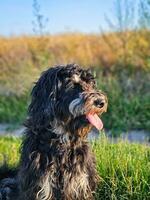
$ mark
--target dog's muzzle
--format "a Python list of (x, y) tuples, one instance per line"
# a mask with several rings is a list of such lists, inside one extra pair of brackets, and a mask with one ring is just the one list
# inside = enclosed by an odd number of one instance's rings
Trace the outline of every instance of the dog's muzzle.
[(84, 108), (83, 110), (84, 102), (82, 96), (80, 96), (80, 97), (75, 99), (70, 103), (69, 108), (70, 113), (75, 117), (79, 116), (84, 114)]
[(74, 118), (83, 115), (85, 115), (86, 118), (91, 125), (95, 127), (99, 130), (101, 130), (103, 127), (103, 123), (99, 116), (100, 115), (104, 112), (106, 112), (107, 108), (107, 98), (103, 93), (97, 92), (84, 92), (77, 98), (72, 101), (69, 106), (69, 110), (71, 114), (72, 114)]
[(95, 92), (87, 93), (87, 92), (79, 95), (79, 98), (74, 99), (70, 104), (69, 106), (69, 110), (71, 114), (75, 117), (89, 113), (94, 113), (101, 114), (107, 110), (107, 98), (103, 93), (97, 92), (93, 93)]

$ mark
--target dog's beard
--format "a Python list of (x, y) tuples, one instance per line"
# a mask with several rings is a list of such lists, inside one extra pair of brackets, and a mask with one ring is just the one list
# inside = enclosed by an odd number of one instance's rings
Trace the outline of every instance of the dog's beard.
[(87, 119), (90, 124), (91, 124), (99, 130), (100, 130), (103, 128), (103, 124), (102, 121), (96, 113), (90, 114), (92, 113), (86, 113), (86, 110), (84, 108), (84, 102), (82, 98), (83, 97), (80, 97), (75, 99), (70, 103), (69, 108), (69, 110), (71, 114), (72, 114), (74, 118), (81, 116), (83, 116), (84, 115), (86, 119)]
[(69, 110), (72, 115), (74, 118), (84, 114), (85, 112), (83, 106), (83, 99), (80, 97), (75, 99), (70, 103), (69, 108)]

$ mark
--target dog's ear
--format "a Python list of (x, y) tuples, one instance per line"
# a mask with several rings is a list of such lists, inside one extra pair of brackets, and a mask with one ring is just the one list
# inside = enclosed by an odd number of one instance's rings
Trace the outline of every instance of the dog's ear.
[(42, 74), (40, 78), (36, 83), (31, 93), (32, 97), (31, 103), (28, 110), (30, 123), (32, 124), (30, 125), (35, 127), (34, 128), (38, 129), (42, 129), (48, 126), (51, 120), (53, 120), (55, 116), (54, 107), (55, 107), (55, 103), (57, 96), (58, 87), (61, 87), (61, 83), (59, 79), (58, 78), (58, 73), (61, 69), (61, 67), (54, 67), (56, 68), (51, 68), (46, 71)]

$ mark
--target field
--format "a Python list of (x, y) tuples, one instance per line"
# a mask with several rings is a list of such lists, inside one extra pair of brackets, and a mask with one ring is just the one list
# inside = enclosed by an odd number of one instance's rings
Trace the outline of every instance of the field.
[[(0, 123), (22, 124), (26, 117), (27, 110), (30, 100), (30, 92), (34, 82), (36, 81), (42, 71), (51, 66), (58, 64), (63, 64), (72, 62), (76, 62), (84, 67), (90, 67), (97, 78), (98, 87), (106, 93), (109, 101), (108, 112), (102, 116), (106, 129), (115, 130), (116, 135), (121, 131), (135, 129), (139, 129), (150, 130), (150, 121), (147, 119), (150, 118), (150, 106), (149, 102), (150, 96), (149, 90), (150, 86), (150, 63), (149, 56), (150, 50), (149, 33), (142, 32), (132, 32), (122, 33), (122, 37), (116, 33), (100, 35), (69, 34), (50, 36), (39, 37), (27, 36), (7, 38), (0, 38), (0, 69), (1, 73), (0, 78)], [(124, 45), (121, 37), (129, 38)]]
[[(114, 72), (126, 70), (133, 73), (135, 72), (139, 73), (143, 70), (147, 72), (150, 68), (150, 62), (149, 58), (150, 50), (150, 41), (149, 32), (144, 32), (141, 31), (137, 32), (113, 33), (102, 35), (99, 34), (95, 35), (89, 35), (76, 33), (72, 34), (52, 35), (40, 37), (32, 36), (25, 36), (6, 38), (0, 37), (0, 68), (1, 72), (0, 81), (0, 94), (10, 95), (14, 94), (21, 95), (29, 89), (31, 85), (37, 78), (41, 72), (49, 66), (50, 66), (75, 62), (85, 67), (96, 67), (98, 71), (102, 71), (105, 76), (111, 74)], [(122, 38), (126, 38), (126, 43), (123, 43)]]
[[(0, 123), (8, 123), (14, 126), (20, 126), (24, 121), (27, 115), (27, 109), (30, 102), (30, 93), (34, 83), (38, 78), (42, 71), (53, 65), (60, 64), (64, 64), (74, 62), (79, 64), (86, 68), (90, 67), (96, 77), (98, 88), (103, 90), (108, 95), (108, 109), (107, 113), (103, 114), (102, 119), (106, 130), (110, 130), (115, 136), (125, 131), (139, 129), (150, 131), (150, 94), (149, 90), (150, 86), (150, 36), (149, 31), (138, 31), (139, 32), (113, 33), (102, 35), (67, 34), (61, 35), (39, 37), (33, 36), (26, 36), (7, 38), (0, 38)], [(150, 199), (150, 150), (149, 146), (137, 144), (131, 144), (121, 141), (115, 144), (110, 143), (103, 135), (101, 139), (91, 144), (97, 159), (97, 168), (101, 178), (96, 195), (96, 200), (146, 200)], [(21, 139), (12, 137), (0, 137), (0, 164), (6, 161), (10, 167), (16, 166), (19, 160), (19, 150)]]
[[(91, 144), (97, 160), (97, 169), (101, 178), (96, 195), (96, 200), (102, 200), (106, 199), (111, 200), (146, 200), (150, 199), (150, 151), (149, 147), (145, 145), (135, 144), (128, 144), (130, 143), (120, 141), (119, 143), (113, 144), (108, 141), (102, 133), (101, 139)], [(4, 163), (4, 156), (10, 166), (16, 166), (19, 160), (19, 150), (21, 139), (16, 138), (12, 137), (0, 137), (0, 163)]]
[[(96, 5), (98, 8), (93, 10), (95, 3), (88, 9), (89, 5), (83, 6), (82, 1), (79, 12), (76, 6), (68, 1), (65, 9), (60, 8), (54, 13), (54, 9), (47, 13), (49, 7), (46, 7), (46, 13), (42, 7), (42, 1), (32, 0), (29, 12), (33, 14), (33, 19), (30, 19), (33, 30), (33, 35), (7, 36), (0, 36), (0, 171), (6, 166), (13, 168), (18, 167), (20, 156), (20, 149), (23, 136), (5, 136), (4, 133), (14, 134), (18, 135), (28, 115), (28, 109), (31, 99), (31, 92), (34, 85), (38, 79), (41, 73), (50, 67), (57, 65), (65, 65), (69, 63), (77, 63), (83, 68), (90, 68), (96, 78), (98, 89), (103, 91), (108, 96), (108, 111), (101, 116), (104, 126), (104, 132), (100, 132), (100, 139), (91, 140), (90, 144), (96, 158), (97, 169), (100, 177), (100, 181), (95, 196), (95, 200), (150, 200), (150, 94), (150, 0), (139, 0), (134, 2), (131, 0), (113, 0), (114, 5), (110, 11), (108, 3), (103, 2), (99, 8), (97, 0)], [(1, 35), (12, 20), (14, 33), (18, 31), (28, 30), (28, 17), (21, 10), (25, 3), (19, 4), (14, 2), (13, 6), (7, 5), (16, 12), (19, 7), (19, 11), (14, 13), (12, 19), (7, 20), (7, 16), (1, 18), (6, 21), (4, 30), (1, 30)], [(94, 17), (93, 25), (88, 28), (92, 30), (94, 25), (100, 26), (101, 32), (86, 33), (74, 32), (71, 31), (74, 23), (78, 18), (82, 14), (81, 24), (87, 19), (89, 26)], [(55, 29), (64, 26), (66, 32), (57, 34), (51, 34)], [(105, 28), (105, 24), (96, 13), (97, 10), (102, 17), (105, 6), (106, 12), (104, 18), (108, 27)], [(62, 14), (61, 24), (56, 24), (58, 15)], [(129, 141), (123, 139), (122, 141), (119, 136), (128, 136)], [(128, 143), (133, 140), (143, 143)], [(71, 20), (71, 27), (68, 26), (68, 19)], [(103, 32), (102, 29), (111, 31), (113, 32)], [(85, 21), (82, 28), (86, 28), (86, 23)], [(24, 18), (18, 18), (20, 13)], [(19, 19), (22, 21), (19, 27)], [(3, 133), (3, 127), (7, 127)], [(48, 18), (44, 14), (48, 13)], [(17, 23), (15, 24), (15, 18), (17, 19)], [(26, 25), (23, 24), (26, 19)], [(77, 21), (76, 25), (81, 23)], [(83, 8), (88, 10), (82, 11)], [(65, 6), (64, 2), (61, 6)], [(73, 15), (77, 10), (77, 14)]]

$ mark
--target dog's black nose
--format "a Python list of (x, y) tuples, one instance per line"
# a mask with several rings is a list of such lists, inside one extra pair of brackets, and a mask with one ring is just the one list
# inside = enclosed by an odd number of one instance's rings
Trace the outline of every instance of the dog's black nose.
[(94, 101), (94, 105), (99, 108), (105, 107), (104, 106), (105, 104), (105, 100), (103, 99), (98, 99)]

